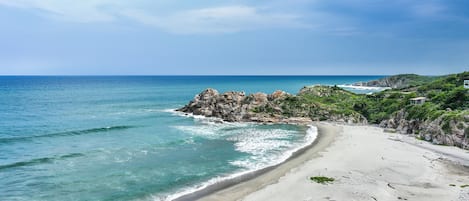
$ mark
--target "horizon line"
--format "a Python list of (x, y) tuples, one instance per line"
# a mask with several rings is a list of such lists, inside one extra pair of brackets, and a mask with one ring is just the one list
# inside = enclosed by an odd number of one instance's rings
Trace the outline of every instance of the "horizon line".
[[(297, 77), (306, 76), (388, 76), (408, 74), (412, 74), (424, 76), (438, 76), (445, 75), (458, 74), (459, 73), (440, 74), (428, 74), (406, 73), (399, 73), (395, 74), (146, 74), (148, 75), (142, 74), (75, 74), (77, 75), (69, 74), (12, 74), (8, 74), (0, 75), (0, 77), (60, 77), (123, 77), (127, 76), (142, 77), (158, 76), (165, 77), (175, 77), (179, 76), (181, 77), (200, 76), (207, 77), (226, 76), (224, 77), (231, 76), (235, 77), (238, 76), (247, 76), (245, 77), (254, 76), (293, 76)], [(464, 71), (460, 73), (466, 72)]]

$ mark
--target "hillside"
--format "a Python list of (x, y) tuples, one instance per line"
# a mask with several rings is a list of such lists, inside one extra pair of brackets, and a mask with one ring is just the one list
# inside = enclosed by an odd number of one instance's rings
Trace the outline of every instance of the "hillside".
[(409, 87), (422, 85), (423, 84), (428, 83), (437, 79), (441, 77), (437, 76), (424, 76), (413, 74), (400, 74), (398, 75), (397, 75), (386, 77), (376, 80), (374, 80), (366, 82), (361, 82), (355, 83), (352, 85), (357, 86), (379, 87), (388, 87), (397, 89)]
[[(246, 95), (242, 92), (227, 92), (220, 95), (216, 90), (208, 89), (197, 96), (187, 105), (178, 111), (212, 117), (216, 117), (229, 121), (250, 121), (276, 123), (282, 123), (308, 122), (304, 119), (316, 121), (328, 121), (365, 124), (369, 123), (378, 125), (384, 128), (393, 129), (397, 132), (414, 135), (420, 139), (430, 141), (436, 144), (455, 145), (469, 150), (469, 90), (463, 87), (464, 79), (469, 79), (469, 71), (463, 73), (430, 78), (421, 76), (407, 75), (394, 76), (386, 80), (405, 80), (406, 86), (399, 84), (400, 88), (392, 89), (369, 95), (352, 93), (336, 86), (312, 86), (302, 88), (297, 95), (293, 95), (280, 91), (269, 94), (258, 93)], [(411, 104), (411, 98), (425, 97), (426, 101), (422, 104)]]

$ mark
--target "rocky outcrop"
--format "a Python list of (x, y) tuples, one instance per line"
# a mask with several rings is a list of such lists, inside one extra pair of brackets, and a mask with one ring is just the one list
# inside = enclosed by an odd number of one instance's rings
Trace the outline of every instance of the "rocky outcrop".
[(437, 77), (422, 76), (414, 74), (400, 74), (402, 75), (397, 75), (386, 77), (376, 80), (374, 80), (366, 82), (359, 82), (352, 84), (355, 86), (377, 87), (383, 87), (398, 88), (396, 89), (408, 87), (414, 85), (425, 83), (435, 79)]
[[(231, 92), (220, 93), (214, 89), (207, 89), (195, 96), (193, 100), (183, 107), (176, 111), (209, 117), (215, 117), (230, 122), (288, 123), (289, 124), (309, 124), (313, 121), (325, 121), (340, 122), (350, 124), (368, 124), (367, 119), (360, 112), (366, 102), (353, 102), (355, 99), (364, 98), (350, 92), (335, 87), (321, 86), (303, 87), (297, 95), (292, 95), (282, 91), (277, 91), (271, 94), (257, 93), (247, 95), (243, 92)], [(387, 117), (387, 119), (380, 122), (379, 126), (385, 128), (388, 132), (394, 131), (405, 134), (415, 135), (418, 138), (438, 144), (457, 146), (465, 149), (469, 149), (469, 114), (467, 110), (457, 111), (449, 111), (437, 113), (440, 116), (429, 118), (427, 113), (421, 120), (414, 115), (409, 115), (406, 109), (402, 109)]]
[(464, 149), (469, 149), (469, 115), (465, 115), (463, 118), (446, 120), (444, 116), (441, 116), (433, 120), (424, 120), (424, 121), (412, 119), (410, 120), (406, 119), (407, 114), (405, 110), (400, 110), (400, 111), (391, 116), (391, 118), (382, 121), (379, 126), (385, 128), (389, 128), (394, 129), (398, 132), (404, 134), (409, 134), (414, 135), (420, 139), (425, 140), (440, 145), (444, 145), (457, 146)]
[[(289, 94), (283, 91), (276, 91), (272, 94), (258, 93), (247, 95), (243, 92), (230, 92), (220, 93), (214, 89), (207, 89), (195, 96), (193, 100), (183, 107), (177, 110), (177, 111), (210, 117), (215, 117), (231, 122), (251, 122), (274, 123), (308, 124), (315, 120), (325, 120), (348, 123), (367, 123), (366, 119), (358, 113), (348, 114), (343, 114), (336, 111), (313, 104), (304, 105), (297, 96)], [(324, 95), (311, 93), (311, 95)], [(300, 93), (306, 93), (305, 89)]]
[(275, 101), (282, 99), (290, 95), (288, 93), (281, 91), (277, 91), (269, 95), (262, 93), (258, 93), (247, 95), (243, 92), (227, 92), (220, 94), (216, 89), (207, 89), (195, 96), (191, 102), (185, 106), (177, 110), (182, 112), (209, 117), (214, 117), (223, 119), (224, 121), (235, 122), (253, 122), (276, 123), (299, 123), (303, 124), (310, 123), (312, 119), (304, 118), (286, 118), (280, 115), (255, 112), (257, 108), (261, 107), (270, 106), (276, 110), (276, 113), (281, 113), (281, 109), (273, 106)]
[(219, 94), (219, 92), (213, 89), (206, 89), (201, 93), (195, 96), (193, 100), (189, 104), (182, 108), (177, 110), (188, 113), (192, 113), (196, 115), (201, 115), (209, 117), (217, 117), (229, 121), (241, 121), (246, 114), (248, 105), (244, 103), (246, 98), (244, 92), (228, 92), (223, 94)]

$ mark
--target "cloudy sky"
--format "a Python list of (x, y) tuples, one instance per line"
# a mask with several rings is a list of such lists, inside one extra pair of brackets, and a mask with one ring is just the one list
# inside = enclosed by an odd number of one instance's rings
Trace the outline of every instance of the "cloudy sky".
[(465, 0), (283, 0), (258, 0), (254, 1), (234, 0), (184, 0), (33, 0), (0, 0), (0, 74), (95, 75), (159, 75), (200, 74), (204, 75), (219, 74), (295, 74), (300, 75), (357, 74), (361, 75), (376, 74), (383, 75), (401, 73), (442, 74), (469, 70), (469, 1)]

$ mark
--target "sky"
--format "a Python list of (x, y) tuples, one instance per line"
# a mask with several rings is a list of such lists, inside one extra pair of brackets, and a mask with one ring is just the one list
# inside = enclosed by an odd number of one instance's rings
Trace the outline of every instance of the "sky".
[(455, 73), (469, 70), (469, 1), (465, 0), (260, 0), (253, 1), (235, 0), (131, 0), (0, 0), (0, 75), (388, 75), (402, 73), (413, 73), (432, 75)]

